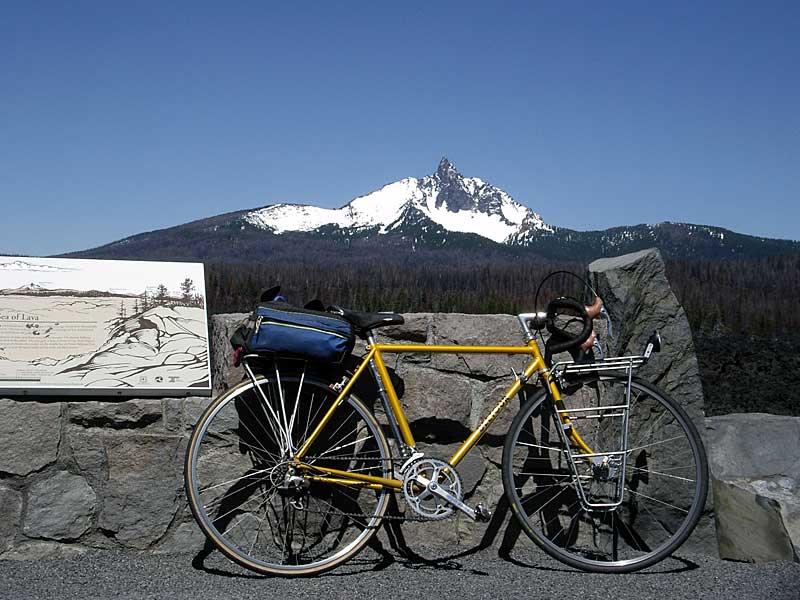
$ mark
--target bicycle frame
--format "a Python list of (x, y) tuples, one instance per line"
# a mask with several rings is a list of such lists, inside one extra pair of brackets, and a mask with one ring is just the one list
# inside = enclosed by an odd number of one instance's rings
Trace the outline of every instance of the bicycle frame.
[[(560, 392), (556, 383), (551, 377), (536, 341), (530, 338), (524, 346), (458, 346), (378, 344), (370, 338), (366, 355), (353, 375), (340, 391), (336, 399), (318, 424), (295, 454), (293, 461), (298, 470), (318, 472), (324, 476), (309, 475), (310, 479), (378, 489), (384, 487), (402, 489), (402, 480), (384, 478), (304, 463), (303, 458), (367, 368), (371, 367), (380, 390), (388, 405), (386, 409), (388, 419), (393, 419), (402, 442), (412, 449), (416, 444), (414, 438), (383, 359), (382, 353), (391, 354), (416, 353), (529, 355), (531, 359), (523, 370), (487, 415), (470, 434), (447, 462), (455, 467), (481, 438), (511, 400), (529, 380), (537, 376), (547, 385), (550, 396), (557, 406), (563, 407)], [(573, 427), (569, 427), (566, 433), (574, 445), (583, 453), (591, 454), (591, 450)], [(570, 425), (569, 415), (563, 412), (560, 416), (563, 425)]]

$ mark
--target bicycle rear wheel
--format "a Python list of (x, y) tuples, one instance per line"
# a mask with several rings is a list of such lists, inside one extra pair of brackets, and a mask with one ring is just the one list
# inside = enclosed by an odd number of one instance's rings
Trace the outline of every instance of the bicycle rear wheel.
[[(512, 424), (504, 446), (503, 477), (505, 492), (523, 531), (551, 556), (575, 568), (598, 572), (629, 572), (648, 567), (665, 558), (684, 542), (696, 525), (705, 503), (708, 477), (705, 452), (697, 430), (683, 409), (656, 387), (634, 378), (631, 387), (626, 466), (623, 483), (621, 466), (603, 462), (603, 457), (577, 459), (575, 472), (571, 468), (557, 428), (562, 426), (547, 395), (542, 389), (524, 405)], [(596, 375), (570, 384), (563, 394), (565, 409), (593, 408), (624, 405), (628, 376)], [(622, 418), (612, 418), (613, 410), (597, 411), (572, 412), (572, 425), (594, 453), (608, 452), (620, 439)], [(598, 504), (614, 504), (616, 485), (624, 485), (622, 501), (616, 508), (591, 508), (581, 499), (576, 473), (586, 500)], [(579, 449), (572, 446), (569, 451), (578, 456)], [(573, 418), (578, 415), (594, 415), (589, 418)]]
[[(292, 471), (291, 458), (339, 394), (325, 383), (301, 374), (257, 379), (262, 396), (251, 381), (246, 381), (217, 398), (202, 415), (191, 436), (185, 461), (185, 487), (191, 509), (204, 534), (228, 557), (247, 568), (260, 573), (290, 576), (317, 574), (337, 566), (357, 553), (375, 532), (388, 504), (388, 491), (348, 484), (342, 479), (327, 481), (320, 471), (313, 480), (307, 471)], [(378, 423), (362, 403), (352, 395), (347, 397), (305, 456), (304, 463), (389, 478), (391, 471), (389, 447)]]

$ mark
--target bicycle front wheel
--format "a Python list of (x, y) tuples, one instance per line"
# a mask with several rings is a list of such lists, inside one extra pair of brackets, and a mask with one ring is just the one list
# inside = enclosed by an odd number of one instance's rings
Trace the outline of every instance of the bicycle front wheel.
[[(597, 375), (571, 383), (563, 392), (564, 409), (575, 411), (569, 414), (570, 424), (564, 425), (543, 389), (525, 404), (513, 422), (504, 446), (503, 477), (505, 492), (523, 531), (551, 556), (575, 568), (597, 572), (629, 572), (648, 567), (668, 556), (686, 540), (698, 521), (705, 503), (708, 477), (705, 452), (697, 430), (683, 409), (656, 387), (634, 378), (631, 385), (627, 430), (627, 450), (623, 450), (624, 430), (623, 411), (613, 408), (626, 405), (627, 376)], [(565, 448), (558, 429), (574, 427), (593, 454), (610, 454), (580, 458), (587, 452), (571, 443)], [(570, 466), (568, 452), (576, 457)]]
[[(341, 564), (360, 550), (376, 530), (387, 507), (388, 491), (350, 484), (343, 477), (326, 479), (324, 472), (293, 471), (291, 459), (339, 394), (325, 383), (301, 374), (257, 379), (260, 392), (250, 380), (236, 386), (212, 402), (195, 427), (188, 446), (185, 465), (185, 487), (191, 509), (204, 534), (230, 559), (258, 573), (292, 576), (316, 574)], [(347, 397), (306, 454), (303, 463), (388, 478), (391, 472), (389, 447), (378, 423), (362, 403), (352, 395)]]

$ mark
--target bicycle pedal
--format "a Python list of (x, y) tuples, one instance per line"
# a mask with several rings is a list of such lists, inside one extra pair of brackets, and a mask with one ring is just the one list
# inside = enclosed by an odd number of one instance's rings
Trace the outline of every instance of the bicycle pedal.
[(492, 513), (486, 506), (480, 503), (475, 507), (475, 520), (479, 522), (487, 522), (491, 519)]

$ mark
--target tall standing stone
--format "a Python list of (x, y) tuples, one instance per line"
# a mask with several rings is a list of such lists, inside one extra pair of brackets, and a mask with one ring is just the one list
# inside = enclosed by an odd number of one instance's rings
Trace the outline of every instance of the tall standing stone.
[[(658, 331), (662, 340), (660, 353), (654, 353), (649, 361), (635, 373), (638, 377), (655, 384), (680, 404), (686, 411), (700, 433), (704, 428), (704, 399), (701, 379), (690, 326), (685, 312), (674, 293), (666, 276), (666, 267), (658, 249), (649, 249), (617, 257), (594, 260), (588, 267), (588, 279), (602, 299), (612, 319), (615, 338), (604, 337), (610, 356), (641, 355), (653, 331)], [(717, 554), (717, 543), (712, 512), (712, 494), (709, 493), (703, 516), (686, 546), (705, 553)]]
[(602, 299), (612, 319), (615, 337), (611, 339), (606, 338), (611, 356), (641, 355), (651, 334), (658, 329), (662, 339), (661, 352), (653, 355), (650, 361), (636, 373), (647, 381), (654, 382), (682, 405), (701, 431), (704, 408), (702, 385), (689, 322), (667, 279), (665, 265), (660, 253), (656, 248), (616, 257), (597, 259), (588, 266), (588, 279)]

